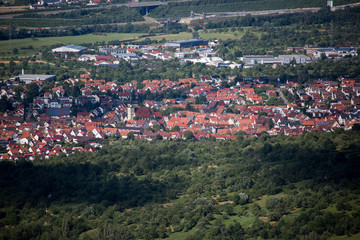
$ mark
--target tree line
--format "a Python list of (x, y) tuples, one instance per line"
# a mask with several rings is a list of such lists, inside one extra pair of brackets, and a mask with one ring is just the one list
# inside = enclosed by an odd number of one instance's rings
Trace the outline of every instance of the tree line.
[(230, 27), (245, 27), (254, 26), (261, 27), (265, 25), (276, 27), (294, 25), (298, 24), (303, 25), (325, 24), (331, 22), (341, 24), (345, 22), (351, 22), (358, 23), (360, 19), (359, 15), (360, 9), (359, 7), (348, 7), (342, 10), (331, 11), (329, 7), (325, 7), (316, 12), (295, 13), (287, 14), (279, 14), (260, 16), (252, 16), (249, 14), (243, 17), (238, 17), (234, 18), (217, 20), (218, 19), (210, 20), (206, 20), (205, 25), (207, 29)]
[[(161, 18), (168, 17), (186, 17), (190, 16), (190, 12), (193, 11), (200, 14), (203, 13), (209, 13), (243, 11), (256, 11), (265, 10), (288, 9), (304, 8), (315, 7), (326, 7), (326, 2), (319, 0), (312, 1), (308, 0), (304, 1), (288, 0), (289, 1), (283, 0), (272, 1), (260, 0), (246, 0), (242, 1), (226, 0), (196, 0), (198, 1), (178, 2), (171, 2), (166, 5), (156, 8), (150, 12), (150, 16), (155, 17)], [(354, 0), (344, 0), (338, 1), (334, 0), (334, 6), (357, 2)]]

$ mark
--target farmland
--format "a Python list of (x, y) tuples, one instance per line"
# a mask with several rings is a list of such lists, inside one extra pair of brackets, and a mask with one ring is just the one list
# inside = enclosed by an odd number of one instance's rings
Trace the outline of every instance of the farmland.
[[(82, 44), (100, 42), (106, 42), (116, 40), (121, 40), (137, 38), (141, 34), (137, 33), (107, 33), (99, 35), (93, 34), (89, 34), (77, 36), (55, 37), (37, 38), (34, 40), (30, 39), (32, 38), (22, 39), (8, 40), (0, 42), (0, 56), (5, 57), (9, 56), (13, 56), (13, 49), (16, 48), (20, 51), (15, 56), (28, 56), (34, 54), (35, 50), (39, 50), (43, 47), (45, 47), (57, 44)], [(32, 48), (28, 49), (30, 45)]]

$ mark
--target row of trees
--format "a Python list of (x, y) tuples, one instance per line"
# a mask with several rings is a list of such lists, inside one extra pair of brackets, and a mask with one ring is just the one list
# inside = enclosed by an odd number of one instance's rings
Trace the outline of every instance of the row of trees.
[(261, 16), (255, 16), (247, 15), (243, 17), (239, 17), (235, 18), (218, 20), (211, 20), (205, 21), (205, 27), (208, 29), (218, 28), (235, 27), (243, 27), (258, 26), (256, 27), (269, 26), (276, 27), (294, 25), (302, 25), (327, 24), (331, 22), (341, 24), (345, 22), (350, 22), (359, 23), (359, 16), (360, 8), (356, 7), (352, 8), (349, 7), (343, 10), (332, 11), (328, 8), (322, 8), (317, 12), (296, 13), (288, 14), (269, 15)]

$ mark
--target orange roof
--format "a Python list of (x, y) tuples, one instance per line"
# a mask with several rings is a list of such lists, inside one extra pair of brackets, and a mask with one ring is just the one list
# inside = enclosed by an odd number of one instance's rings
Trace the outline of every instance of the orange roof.
[(302, 123), (302, 125), (307, 126), (314, 126), (315, 124), (315, 120), (304, 120), (300, 121)]

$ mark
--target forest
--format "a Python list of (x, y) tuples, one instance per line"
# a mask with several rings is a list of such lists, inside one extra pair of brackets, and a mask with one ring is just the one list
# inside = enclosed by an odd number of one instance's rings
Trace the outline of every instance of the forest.
[(360, 127), (356, 125), (349, 132), (339, 129), (330, 133), (310, 132), (294, 137), (279, 136), (271, 137), (264, 133), (258, 137), (249, 137), (240, 132), (236, 140), (218, 141), (207, 139), (196, 141), (191, 139), (174, 141), (164, 140), (143, 141), (110, 138), (105, 140), (103, 149), (95, 153), (78, 152), (70, 156), (62, 155), (45, 160), (37, 159), (33, 161), (0, 162), (0, 239), (151, 239), (158, 238), (181, 239), (327, 239), (331, 236), (352, 235), (360, 233), (360, 194), (359, 189)]

